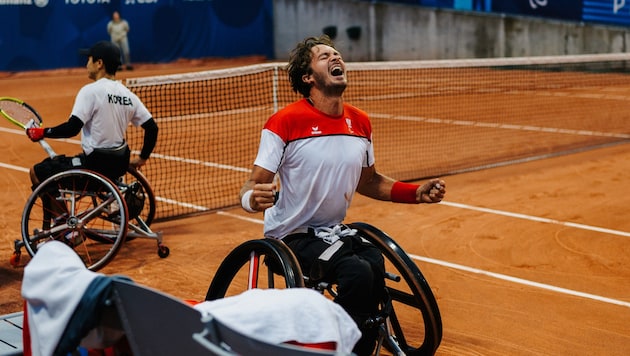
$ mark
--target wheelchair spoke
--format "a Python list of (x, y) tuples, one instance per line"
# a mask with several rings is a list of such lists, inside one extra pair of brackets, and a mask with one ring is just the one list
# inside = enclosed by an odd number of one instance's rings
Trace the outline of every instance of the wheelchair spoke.
[[(31, 256), (36, 253), (38, 244), (47, 241), (45, 236), (61, 241), (72, 247), (89, 270), (97, 270), (103, 267), (114, 258), (121, 246), (127, 233), (127, 217), (124, 208), (124, 201), (118, 190), (109, 180), (94, 172), (82, 170), (71, 170), (54, 175), (43, 182), (35, 189), (27, 201), (22, 217), (22, 238), (26, 249)], [(119, 211), (115, 218), (111, 215), (111, 208), (114, 204), (118, 206)]]

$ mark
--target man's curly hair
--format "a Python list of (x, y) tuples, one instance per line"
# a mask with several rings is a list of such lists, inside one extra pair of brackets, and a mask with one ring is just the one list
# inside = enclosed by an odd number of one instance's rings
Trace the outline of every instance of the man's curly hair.
[(304, 82), (301, 78), (305, 75), (309, 75), (313, 72), (310, 66), (312, 58), (312, 54), (311, 50), (314, 46), (321, 45), (326, 45), (334, 48), (333, 43), (329, 36), (325, 35), (318, 37), (309, 37), (297, 44), (295, 48), (291, 51), (287, 68), (290, 83), (294, 92), (302, 94), (305, 97), (309, 97), (311, 85)]

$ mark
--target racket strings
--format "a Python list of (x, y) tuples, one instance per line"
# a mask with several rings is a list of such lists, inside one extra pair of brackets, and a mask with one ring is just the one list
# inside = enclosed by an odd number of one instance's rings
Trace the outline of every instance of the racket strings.
[(6, 115), (25, 126), (33, 120), (39, 126), (41, 122), (36, 114), (32, 111), (23, 105), (16, 102), (2, 100), (4, 101), (0, 101), (0, 110)]

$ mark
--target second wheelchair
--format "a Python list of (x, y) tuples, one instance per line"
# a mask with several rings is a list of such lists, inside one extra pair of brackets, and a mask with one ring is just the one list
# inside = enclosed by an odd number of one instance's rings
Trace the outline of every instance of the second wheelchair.
[(53, 240), (62, 241), (72, 247), (88, 268), (93, 271), (99, 270), (109, 263), (116, 255), (125, 241), (140, 237), (157, 240), (157, 254), (162, 258), (167, 257), (171, 251), (162, 242), (162, 233), (152, 231), (149, 227), (155, 216), (155, 196), (146, 178), (137, 170), (129, 168), (126, 174), (115, 182), (96, 172), (83, 169), (71, 170), (59, 173), (47, 179), (35, 189), (27, 200), (22, 216), (21, 229), (22, 239), (14, 241), (15, 249), (10, 261), (12, 265), (18, 266), (23, 246), (32, 257), (40, 244)]

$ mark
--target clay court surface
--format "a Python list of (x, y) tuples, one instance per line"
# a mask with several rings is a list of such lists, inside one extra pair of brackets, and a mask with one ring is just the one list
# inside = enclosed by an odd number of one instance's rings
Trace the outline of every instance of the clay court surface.
[[(627, 214), (630, 203), (630, 155), (628, 143), (570, 155), (446, 177), (448, 193), (444, 202), (437, 205), (396, 205), (356, 196), (346, 221), (365, 221), (380, 228), (394, 238), (416, 261), (434, 291), (442, 316), (445, 333), (437, 355), (628, 355), (630, 350), (630, 221)], [(158, 258), (154, 241), (138, 239), (128, 242), (113, 261), (101, 273), (126, 275), (138, 282), (184, 299), (203, 299), (216, 267), (234, 247), (247, 240), (262, 237), (261, 214), (247, 214), (238, 208), (181, 219), (155, 223), (151, 229), (163, 232), (165, 243), (172, 252), (166, 260)], [(14, 239), (20, 238), (20, 216), (30, 191), (27, 168), (44, 158), (45, 152), (22, 135), (0, 131), (0, 203), (4, 209), (0, 217), (0, 314), (21, 311), (20, 289), (23, 267), (13, 268), (9, 263)], [(83, 68), (27, 73), (0, 73), (0, 96), (13, 96), (25, 100), (38, 109), (48, 124), (59, 123), (67, 118), (77, 91), (88, 79)], [(139, 64), (133, 72), (120, 72), (119, 78), (136, 77), (228, 67), (261, 62), (260, 57), (234, 60), (186, 61), (160, 65)], [(77, 148), (49, 140), (58, 153), (75, 153)], [(25, 252), (23, 262), (29, 262)]]

